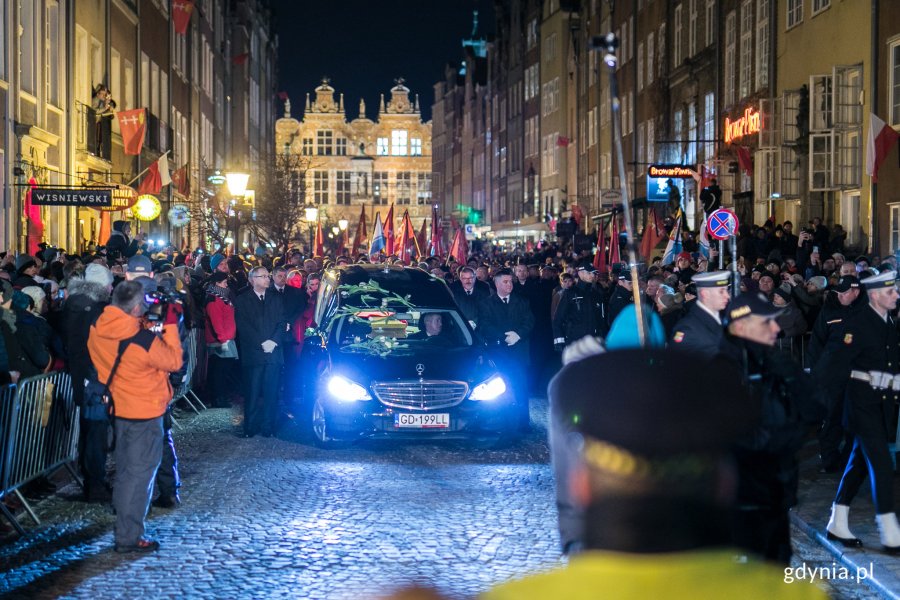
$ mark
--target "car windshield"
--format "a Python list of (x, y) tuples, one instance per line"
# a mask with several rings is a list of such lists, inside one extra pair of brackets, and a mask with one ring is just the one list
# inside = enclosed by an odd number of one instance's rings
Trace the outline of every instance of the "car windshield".
[(461, 316), (455, 309), (440, 309), (415, 308), (404, 312), (396, 312), (392, 310), (380, 310), (364, 311), (340, 317), (332, 331), (336, 345), (343, 352), (381, 355), (408, 355), (431, 351), (444, 351), (472, 346), (472, 337)]

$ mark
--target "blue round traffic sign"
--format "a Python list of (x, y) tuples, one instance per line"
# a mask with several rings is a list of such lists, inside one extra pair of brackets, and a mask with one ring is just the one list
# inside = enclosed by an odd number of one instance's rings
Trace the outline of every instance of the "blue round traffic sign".
[(721, 208), (710, 214), (707, 220), (707, 230), (710, 236), (718, 240), (724, 240), (735, 234), (738, 228), (738, 220), (735, 213), (729, 209)]

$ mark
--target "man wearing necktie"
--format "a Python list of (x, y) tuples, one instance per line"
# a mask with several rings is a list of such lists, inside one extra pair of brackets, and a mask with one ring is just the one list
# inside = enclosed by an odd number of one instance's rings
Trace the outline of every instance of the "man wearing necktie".
[(285, 318), (285, 310), (282, 297), (269, 289), (269, 273), (264, 266), (252, 268), (249, 276), (251, 287), (249, 291), (238, 296), (235, 302), (235, 317), (237, 328), (237, 337), (244, 376), (244, 410), (243, 437), (251, 437), (259, 432), (269, 438), (275, 434), (278, 418), (278, 392), (283, 362), (283, 349), (288, 341), (288, 323)]
[(471, 267), (462, 267), (459, 272), (459, 280), (449, 286), (459, 307), (465, 319), (469, 321), (474, 321), (476, 317), (479, 302), (490, 296), (490, 287), (477, 280), (475, 272)]
[(528, 407), (528, 389), (526, 371), (529, 361), (529, 339), (534, 328), (534, 318), (528, 301), (519, 295), (513, 294), (513, 277), (510, 269), (502, 269), (495, 273), (494, 278), (497, 294), (481, 300), (477, 306), (476, 331), (488, 345), (489, 353), (501, 372), (510, 384), (515, 398), (517, 424), (520, 431), (527, 431), (530, 427)]

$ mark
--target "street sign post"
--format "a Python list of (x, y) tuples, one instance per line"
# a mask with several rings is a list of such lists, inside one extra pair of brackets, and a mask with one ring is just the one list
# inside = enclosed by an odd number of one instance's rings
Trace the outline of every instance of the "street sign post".
[(724, 257), (723, 246), (720, 242), (730, 238), (734, 241), (739, 224), (736, 214), (732, 210), (721, 208), (710, 214), (707, 220), (707, 231), (711, 237), (719, 241), (719, 269), (722, 269), (724, 264)]

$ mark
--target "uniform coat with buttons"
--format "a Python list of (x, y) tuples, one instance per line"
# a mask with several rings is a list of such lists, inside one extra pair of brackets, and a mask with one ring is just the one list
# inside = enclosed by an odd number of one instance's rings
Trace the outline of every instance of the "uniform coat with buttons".
[(724, 337), (724, 330), (722, 325), (696, 303), (692, 303), (684, 317), (679, 320), (675, 327), (671, 347), (675, 349), (694, 352), (708, 358), (718, 353)]
[(602, 299), (600, 295), (591, 284), (580, 281), (571, 288), (563, 292), (556, 312), (552, 322), (554, 339), (564, 338), (567, 344), (589, 335), (596, 336), (605, 332), (602, 321)]

